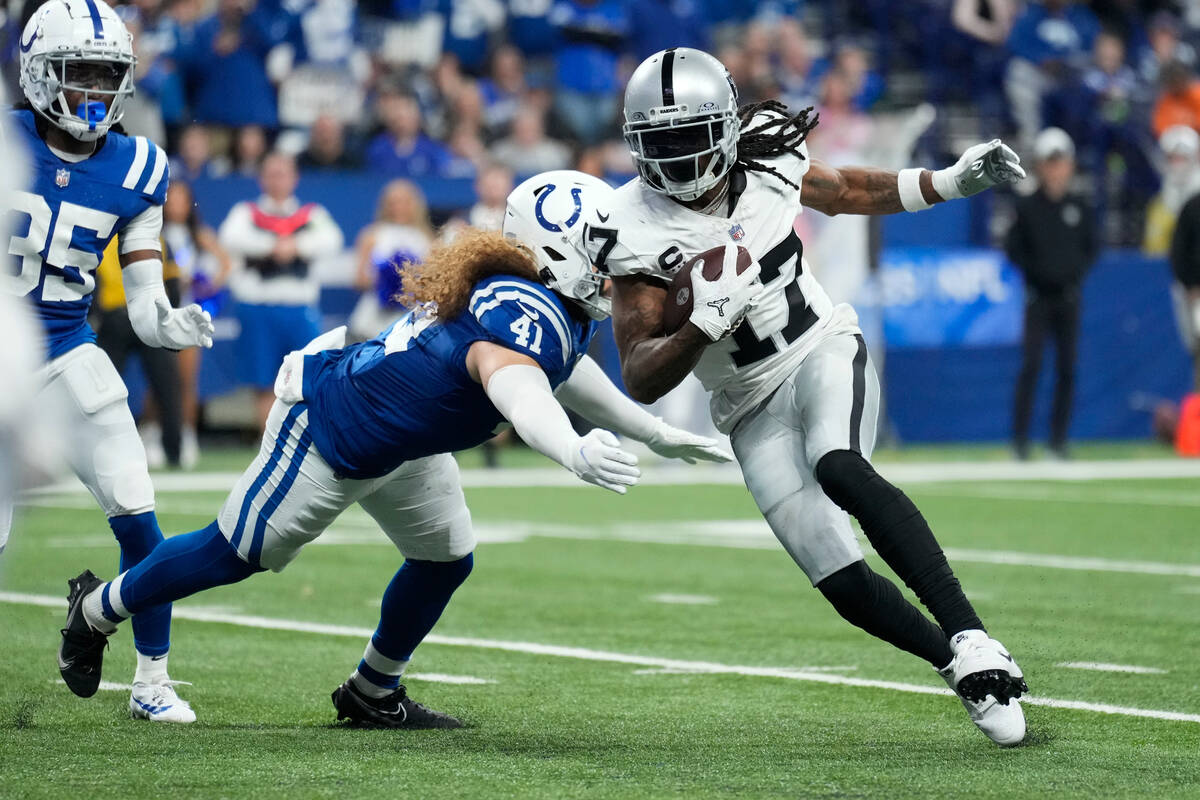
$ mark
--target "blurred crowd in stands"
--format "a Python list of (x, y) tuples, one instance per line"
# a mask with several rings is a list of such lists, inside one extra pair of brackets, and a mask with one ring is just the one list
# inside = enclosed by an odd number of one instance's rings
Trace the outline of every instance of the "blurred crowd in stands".
[[(254, 175), (269, 149), (296, 154), (302, 170), (364, 170), (399, 178), (472, 177), (486, 164), (499, 163), (520, 174), (577, 164), (613, 176), (631, 173), (618, 125), (622, 79), (640, 59), (665, 46), (684, 45), (709, 49), (728, 65), (745, 101), (779, 96), (795, 109), (814, 104), (827, 122), (849, 117), (865, 137), (872, 111), (933, 103), (940, 115), (921, 140), (919, 153), (932, 163), (956, 153), (962, 142), (1005, 135), (1027, 149), (1039, 129), (1060, 126), (1077, 142), (1082, 173), (1093, 188), (1107, 241), (1130, 244), (1139, 238), (1140, 209), (1158, 188), (1163, 161), (1155, 140), (1170, 124), (1200, 125), (1200, 85), (1195, 75), (1200, 3), (1193, 0), (904, 0), (741, 0), (178, 0), (135, 0), (115, 5), (136, 37), (138, 95), (126, 115), (126, 128), (168, 145), (176, 181), (230, 173)], [(0, 28), (0, 59), (14, 95), (19, 31), (38, 1), (10, 2)]]
[[(168, 145), (176, 181), (232, 173), (255, 175), (266, 152), (277, 148), (297, 156), (301, 170), (364, 170), (399, 178), (469, 177), (493, 162), (520, 174), (574, 165), (611, 176), (628, 175), (632, 167), (618, 134), (622, 80), (639, 60), (665, 46), (684, 45), (708, 49), (727, 63), (745, 101), (778, 96), (797, 109), (813, 104), (846, 137), (868, 137), (872, 112), (932, 103), (940, 114), (919, 142), (918, 154), (933, 164), (957, 153), (963, 142), (1005, 135), (1027, 151), (1038, 131), (1053, 124), (1073, 137), (1108, 243), (1138, 242), (1144, 207), (1157, 190), (1165, 161), (1155, 141), (1172, 123), (1200, 127), (1200, 84), (1195, 75), (1200, 5), (1196, 0), (904, 0), (740, 0), (136, 0), (114, 4), (136, 37), (138, 95), (126, 114), (126, 129)], [(14, 96), (19, 30), (38, 3), (16, 1), (0, 22), (0, 60)]]
[[(253, 305), (256, 289), (237, 276), (251, 259), (318, 259), (285, 233), (279, 252), (246, 251), (245, 214), (262, 213), (285, 222), (317, 198), (295, 198), (295, 173), (355, 171), (394, 181), (383, 190), (376, 221), (363, 231), (327, 232), (321, 248), (354, 247), (351, 283), (364, 294), (351, 325), (363, 336), (393, 312), (387, 263), (400, 251), (419, 259), (435, 240), (434, 225), (498, 227), (505, 195), (519, 176), (568, 166), (620, 181), (634, 172), (620, 133), (620, 100), (625, 78), (642, 58), (667, 46), (708, 49), (728, 66), (743, 102), (778, 97), (795, 110), (814, 105), (822, 117), (811, 144), (816, 155), (834, 163), (943, 166), (974, 142), (1002, 136), (1028, 158), (1038, 131), (1059, 126), (1075, 141), (1079, 190), (1091, 201), (1101, 242), (1165, 252), (1178, 210), (1200, 185), (1200, 154), (1164, 132), (1200, 128), (1200, 80), (1196, 76), (1200, 28), (1200, 0), (619, 0), (135, 0), (112, 3), (135, 36), (137, 96), (126, 106), (125, 129), (166, 145), (180, 198), (194, 180), (234, 175), (259, 178), (264, 196), (206, 227), (182, 198), (171, 213), (176, 260), (195, 262), (198, 298), (230, 282), (236, 300)], [(10, 96), (18, 97), (19, 33), (39, 0), (10, 0), (0, 11), (0, 63)], [(419, 184), (441, 178), (474, 179), (478, 203), (474, 208), (428, 210)], [(865, 230), (848, 222), (844, 237), (830, 237), (844, 260), (849, 238), (865, 253)], [(1001, 197), (992, 243), (1003, 236), (1013, 199)], [(313, 287), (295, 290), (310, 307)]]

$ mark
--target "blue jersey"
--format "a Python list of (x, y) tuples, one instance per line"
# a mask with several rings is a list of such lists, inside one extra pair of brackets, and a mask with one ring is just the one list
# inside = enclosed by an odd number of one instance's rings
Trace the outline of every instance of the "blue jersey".
[(559, 296), (540, 284), (510, 276), (493, 276), (474, 285), (468, 308), (449, 320), (440, 320), (419, 311), (410, 313), (375, 339), (339, 350), (322, 352), (305, 358), (303, 395), (309, 407), (309, 428), (318, 451), (340, 476), (361, 479), (383, 476), (407, 460), (474, 447), (491, 438), (505, 419), (466, 370), (466, 353), (475, 341), (491, 341), (529, 356), (541, 366), (553, 388), (565, 381), (586, 350), (595, 332), (595, 323), (569, 308)]
[(49, 358), (55, 358), (96, 337), (86, 322), (95, 284), (94, 273), (110, 240), (150, 206), (164, 204), (168, 181), (167, 158), (163, 150), (143, 137), (129, 137), (112, 131), (101, 140), (95, 153), (80, 162), (68, 162), (57, 157), (37, 133), (33, 111), (16, 109), (9, 114), (10, 129), (29, 154), (32, 176), (30, 190), (13, 192), (12, 239), (4, 250), (13, 257), (3, 276), (4, 288), (12, 294), (28, 296), (44, 326)]

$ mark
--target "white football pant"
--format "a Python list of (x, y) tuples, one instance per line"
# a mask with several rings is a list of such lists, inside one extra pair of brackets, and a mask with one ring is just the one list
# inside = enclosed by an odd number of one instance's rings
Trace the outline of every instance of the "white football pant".
[(875, 443), (880, 384), (860, 334), (835, 333), (816, 345), (790, 377), (760, 406), (739, 420), (730, 437), (747, 486), (773, 532), (814, 585), (833, 573), (863, 558), (847, 514), (824, 494), (813, 472), (821, 457), (834, 450), (854, 450), (869, 460)]
[(308, 406), (290, 405), (277, 400), (270, 413), (259, 454), (239, 479), (217, 517), (221, 532), (251, 565), (280, 571), (297, 555), (302, 547), (322, 534), (345, 509), (357, 502), (378, 524), (406, 558), (444, 562), (459, 560), (474, 551), (476, 541), (454, 458), (449, 453), (408, 461), (384, 477), (362, 480), (339, 478), (313, 445), (308, 429)]
[(65, 458), (82, 483), (88, 488), (108, 518), (153, 511), (155, 500), (144, 449), (127, 402), (128, 391), (116, 369), (106, 354), (94, 344), (86, 343), (43, 365), (41, 373), (42, 384), (35, 399), (39, 413), (51, 415), (62, 424)]

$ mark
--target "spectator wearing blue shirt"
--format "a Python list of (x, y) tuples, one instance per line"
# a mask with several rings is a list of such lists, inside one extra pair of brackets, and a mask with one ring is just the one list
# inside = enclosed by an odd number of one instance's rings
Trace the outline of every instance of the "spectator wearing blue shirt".
[(423, 134), (421, 109), (414, 95), (389, 87), (382, 91), (378, 100), (378, 110), (384, 129), (367, 147), (367, 167), (373, 172), (391, 177), (419, 178), (444, 176), (451, 165), (453, 155), (442, 145)]
[(513, 46), (505, 45), (496, 49), (492, 56), (490, 75), (479, 81), (479, 88), (484, 104), (484, 122), (488, 131), (494, 134), (507, 128), (519, 109), (524, 95), (528, 89), (521, 52)]
[(659, 51), (674, 47), (689, 47), (709, 51), (710, 45), (706, 28), (708, 21), (704, 16), (703, 0), (640, 0), (631, 4), (632, 36), (632, 53), (640, 61)]
[(868, 52), (862, 48), (854, 45), (847, 44), (839, 47), (834, 57), (818, 59), (813, 65), (808, 77), (809, 86), (819, 86), (825, 76), (836, 70), (844, 77), (852, 94), (851, 103), (853, 109), (859, 111), (868, 111), (883, 94), (886, 84), (880, 73), (870, 68)]
[(1043, 126), (1043, 99), (1050, 90), (1078, 83), (1081, 70), (1085, 67), (1095, 38), (1100, 29), (1096, 18), (1088, 8), (1071, 0), (1042, 0), (1030, 4), (1017, 19), (1009, 36), (1008, 47), (1013, 56), (1006, 77), (1005, 88), (1016, 124), (1024, 144), (1031, 143)]
[(628, 7), (620, 0), (563, 0), (554, 7), (551, 18), (562, 36), (556, 55), (557, 84), (556, 108), (560, 118), (573, 137), (587, 145), (594, 144), (612, 133), (618, 102), (618, 59), (625, 50), (631, 27)]
[(559, 44), (559, 31), (550, 19), (555, 0), (508, 0), (507, 39), (527, 57), (534, 61), (552, 55)]
[(177, 57), (186, 70), (192, 102), (192, 115), (196, 121), (239, 127), (252, 123), (273, 129), (278, 125), (275, 90), (267, 76), (265, 61), (269, 51), (288, 37), (289, 29), (286, 19), (253, 0), (220, 0), (216, 13), (198, 23), (188, 41), (181, 44)]
[(505, 20), (505, 9), (500, 0), (485, 2), (462, 0), (440, 0), (439, 11), (445, 19), (443, 50), (456, 56), (463, 70), (473, 75), (479, 75), (485, 68), (490, 35), (504, 26)]

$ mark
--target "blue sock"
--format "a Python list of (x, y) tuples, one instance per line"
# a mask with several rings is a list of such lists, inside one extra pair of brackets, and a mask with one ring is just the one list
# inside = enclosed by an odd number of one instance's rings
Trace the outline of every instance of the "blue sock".
[[(261, 570), (243, 560), (225, 538), (215, 521), (203, 529), (166, 539), (147, 557), (119, 578), (118, 588), (121, 604), (127, 612), (134, 615), (134, 621), (147, 610), (213, 587), (238, 582)], [(109, 616), (109, 608), (105, 607), (105, 616)], [(113, 584), (105, 584), (105, 591)]]
[[(140, 514), (109, 517), (109, 523), (120, 546), (119, 572), (124, 572), (135, 566), (148, 556), (164, 538), (154, 513), (150, 511)], [(166, 655), (170, 645), (171, 605), (165, 604), (160, 606), (146, 608), (132, 620), (135, 648), (142, 655), (154, 657)]]
[(395, 689), (414, 650), (430, 631), (442, 613), (454, 591), (468, 578), (473, 566), (473, 554), (453, 562), (438, 562), (408, 559), (395, 575), (383, 595), (380, 622), (356, 671), (351, 678), (357, 688), (369, 696), (379, 697)]

